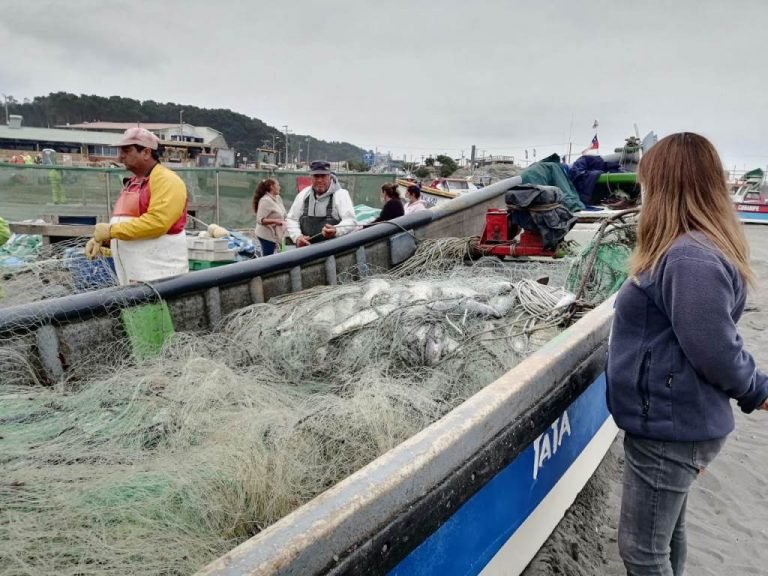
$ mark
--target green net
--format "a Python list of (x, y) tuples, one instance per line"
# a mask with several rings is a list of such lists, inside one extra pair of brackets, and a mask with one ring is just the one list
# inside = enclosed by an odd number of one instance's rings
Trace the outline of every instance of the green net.
[(566, 289), (573, 293), (587, 305), (594, 306), (605, 300), (617, 291), (627, 278), (629, 260), (636, 238), (635, 223), (618, 222), (607, 227), (592, 240), (581, 248), (570, 269), (565, 283)]

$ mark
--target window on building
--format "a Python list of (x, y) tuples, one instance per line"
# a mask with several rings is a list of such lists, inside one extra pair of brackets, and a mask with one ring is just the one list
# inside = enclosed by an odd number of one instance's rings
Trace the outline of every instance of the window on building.
[(89, 155), (97, 156), (102, 157), (118, 157), (118, 148), (116, 147), (104, 145), (88, 145), (88, 151)]

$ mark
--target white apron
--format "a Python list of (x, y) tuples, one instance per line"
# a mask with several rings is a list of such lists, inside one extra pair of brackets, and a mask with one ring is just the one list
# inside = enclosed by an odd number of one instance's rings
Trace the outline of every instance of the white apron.
[[(185, 231), (175, 234), (166, 234), (157, 238), (130, 240), (111, 239), (110, 245), (119, 285), (150, 281), (183, 274), (188, 272), (188, 256)], [(148, 177), (137, 182), (131, 182), (123, 188), (114, 208), (110, 224), (130, 221), (140, 216), (140, 192), (148, 183)]]
[[(168, 234), (152, 239), (124, 240), (112, 239), (110, 245), (117, 275), (120, 285), (150, 281), (183, 274), (188, 272), (188, 252), (185, 231), (177, 234)], [(122, 216), (115, 216), (110, 219), (111, 224), (132, 220), (134, 217)]]

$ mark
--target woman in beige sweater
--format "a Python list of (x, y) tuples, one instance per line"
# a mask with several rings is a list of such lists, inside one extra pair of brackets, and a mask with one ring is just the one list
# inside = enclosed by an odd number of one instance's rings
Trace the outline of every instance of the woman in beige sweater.
[(286, 212), (281, 197), (279, 196), (280, 186), (275, 178), (267, 178), (258, 184), (254, 193), (253, 204), (257, 222), (255, 233), (261, 245), (262, 256), (267, 256), (273, 254), (282, 242), (286, 232)]

